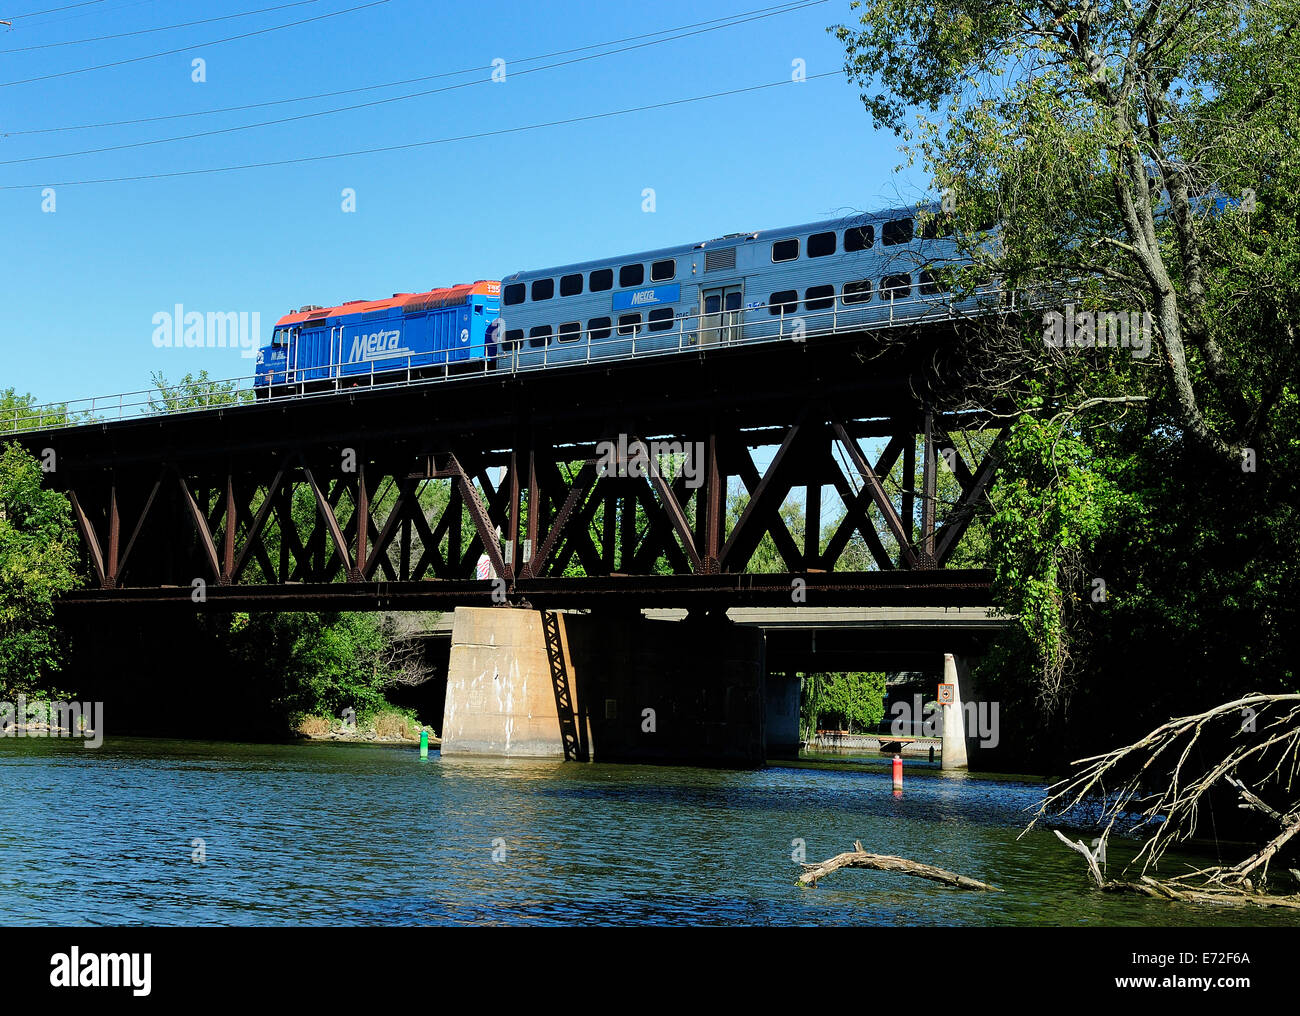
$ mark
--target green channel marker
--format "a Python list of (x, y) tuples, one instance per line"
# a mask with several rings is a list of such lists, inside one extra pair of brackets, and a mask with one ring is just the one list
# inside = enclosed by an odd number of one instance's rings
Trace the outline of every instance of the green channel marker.
[(422, 729), (420, 736), (420, 755), (421, 759), (427, 759), (428, 755), (428, 731)]

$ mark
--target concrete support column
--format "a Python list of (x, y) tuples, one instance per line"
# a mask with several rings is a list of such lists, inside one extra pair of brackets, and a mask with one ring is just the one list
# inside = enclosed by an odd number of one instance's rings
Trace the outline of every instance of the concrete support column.
[(791, 673), (769, 673), (766, 677), (765, 699), (766, 707), (766, 757), (773, 759), (797, 759), (800, 746), (800, 720), (801, 686), (799, 673)]
[(737, 626), (724, 619), (648, 621), (635, 612), (569, 614), (520, 608), (459, 608), (455, 611), (443, 723), (442, 753), (600, 761), (692, 762), (706, 765), (762, 766), (765, 754), (764, 638), (760, 630)]
[(953, 654), (945, 654), (943, 683), (953, 687), (953, 701), (940, 705), (943, 712), (941, 769), (967, 769), (968, 759), (962, 693), (957, 662)]

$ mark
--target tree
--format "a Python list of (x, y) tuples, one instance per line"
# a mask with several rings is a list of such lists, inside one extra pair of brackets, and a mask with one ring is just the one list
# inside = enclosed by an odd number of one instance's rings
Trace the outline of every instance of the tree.
[(42, 487), (43, 475), (39, 462), (17, 443), (9, 443), (0, 451), (0, 689), (6, 697), (40, 692), (59, 665), (61, 642), (53, 621), (54, 599), (81, 584), (77, 566), (76, 535), (69, 502), (63, 494)]
[(245, 404), (254, 401), (254, 395), (250, 390), (240, 389), (238, 380), (218, 381), (210, 379), (205, 368), (196, 375), (187, 372), (178, 382), (170, 383), (161, 372), (151, 372), (151, 382), (158, 392), (157, 396), (150, 395), (148, 401), (150, 411), (157, 413), (172, 412), (221, 405)]
[[(1294, 142), (1300, 127), (1300, 5), (1294, 0), (1272, 2), (1084, 0), (981, 4), (952, 0), (921, 6), (902, 0), (864, 0), (860, 25), (832, 29), (846, 47), (848, 75), (865, 88), (877, 78), (884, 90), (862, 97), (876, 124), (902, 134), (945, 195), (979, 274), (995, 274), (1015, 289), (1058, 290), (1066, 283), (1088, 305), (1150, 312), (1162, 354), (1148, 372), (1112, 363), (1103, 377), (1073, 376), (1062, 395), (1084, 395), (1071, 409), (1143, 398), (1145, 387), (1194, 446), (1231, 468), (1281, 423), (1281, 411), (1292, 399), (1300, 300), (1299, 171)], [(988, 245), (978, 227), (995, 216), (998, 242)], [(1242, 314), (1254, 326), (1246, 332), (1236, 324)], [(914, 127), (908, 123), (912, 107), (921, 108)]]
[[(902, 136), (906, 156), (926, 168), (970, 268), (957, 273), (960, 287), (993, 276), (1018, 295), (1020, 311), (971, 330), (954, 354), (954, 406), (1003, 407), (1010, 431), (986, 520), (998, 605), (1020, 623), (999, 661), (1002, 686), (1030, 689), (1051, 722), (1061, 722), (1086, 671), (1091, 701), (1051, 743), (1062, 752), (1084, 732), (1097, 739), (1135, 733), (1149, 718), (1184, 712), (1189, 698), (1202, 702), (1266, 687), (1295, 688), (1296, 668), (1286, 644), (1297, 622), (1300, 491), (1296, 323), (1300, 318), (1300, 164), (1293, 141), (1300, 128), (1300, 2), (1024, 2), (990, 5), (951, 0), (920, 6), (897, 0), (855, 2), (859, 24), (831, 29), (845, 45), (847, 69), (875, 123)], [(1127, 688), (1135, 670), (1143, 676), (1142, 702), (1119, 712), (1103, 704)], [(1094, 342), (1103, 324), (1138, 323), (1123, 345)], [(1067, 312), (1080, 325), (1075, 344), (1046, 341)]]
[(20, 395), (11, 387), (0, 392), (0, 434), (11, 434), (88, 421), (89, 414), (68, 413), (66, 404), (37, 404), (35, 396), (29, 393)]
[(845, 729), (851, 732), (869, 732), (877, 729), (884, 715), (886, 675), (882, 672), (854, 672), (850, 673), (810, 673), (802, 675), (801, 723), (805, 740), (811, 739), (817, 729), (828, 728)]

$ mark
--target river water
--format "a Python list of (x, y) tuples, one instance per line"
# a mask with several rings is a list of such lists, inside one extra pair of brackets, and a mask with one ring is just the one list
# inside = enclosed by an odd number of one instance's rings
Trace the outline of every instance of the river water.
[[(273, 745), (117, 738), (92, 751), (76, 740), (3, 738), (0, 742), (0, 925), (441, 925), (655, 924), (814, 925), (1119, 925), (1300, 924), (1295, 914), (1211, 910), (1089, 890), (1081, 859), (1039, 829), (1017, 840), (1042, 790), (1042, 784), (908, 770), (903, 797), (894, 798), (886, 769), (865, 765), (781, 766), (745, 771), (429, 757), (407, 747), (314, 743)], [(857, 838), (866, 849), (935, 864), (1000, 886), (1005, 893), (967, 893), (906, 876), (850, 870), (833, 873), (817, 888), (799, 888), (793, 855), (801, 840), (810, 862), (851, 848)]]

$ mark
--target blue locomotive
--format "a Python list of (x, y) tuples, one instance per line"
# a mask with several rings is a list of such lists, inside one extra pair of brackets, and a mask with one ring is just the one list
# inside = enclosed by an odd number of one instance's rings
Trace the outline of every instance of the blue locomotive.
[(357, 301), (330, 309), (306, 308), (277, 322), (271, 345), (259, 352), (257, 382), (261, 391), (282, 383), (311, 385), (400, 380), (463, 369), (510, 370), (675, 351), (751, 340), (800, 338), (817, 332), (855, 330), (929, 316), (974, 311), (991, 299), (987, 293), (949, 293), (949, 270), (963, 263), (947, 217), (935, 206), (894, 209), (780, 229), (730, 235), (704, 242), (508, 275), (499, 283), (483, 282), (369, 303)]
[(285, 391), (300, 391), (441, 375), (458, 370), (480, 368), (495, 355), (494, 327), (499, 318), (499, 282), (486, 280), (418, 293), (397, 293), (388, 299), (373, 301), (353, 300), (336, 307), (307, 306), (276, 321), (270, 345), (258, 350), (254, 388), (259, 396)]

